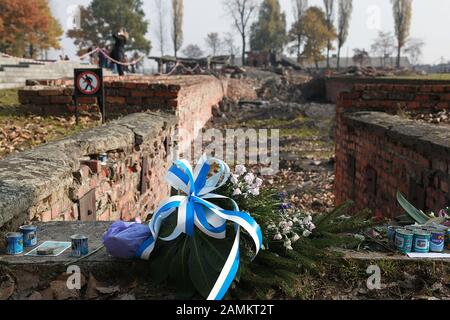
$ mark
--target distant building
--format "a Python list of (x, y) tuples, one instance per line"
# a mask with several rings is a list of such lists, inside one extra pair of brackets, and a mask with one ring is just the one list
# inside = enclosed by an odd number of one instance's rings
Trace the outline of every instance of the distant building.
[(296, 62), (296, 59), (292, 59), (283, 55), (269, 52), (263, 52), (251, 51), (246, 53), (246, 66), (259, 67), (264, 67), (281, 65), (286, 67), (290, 67), (296, 70), (301, 70), (302, 66)]
[[(364, 63), (363, 67), (384, 68), (396, 68), (397, 62), (397, 58), (395, 57), (381, 58), (383, 57), (371, 57)], [(354, 61), (353, 58), (345, 57), (340, 57), (340, 67), (343, 68), (352, 67), (356, 67), (360, 65)], [(413, 68), (408, 57), (401, 57), (400, 64), (401, 68)], [(337, 69), (337, 57), (332, 56), (334, 57), (330, 57), (330, 69)], [(308, 69), (311, 68), (311, 69), (316, 68), (315, 63), (302, 63), (303, 67)], [(319, 69), (323, 69), (327, 68), (327, 64), (326, 60), (318, 62)]]
[[(302, 63), (298, 64), (296, 58), (291, 58), (281, 55), (268, 52), (248, 51), (250, 52), (246, 52), (246, 61), (245, 65), (255, 67), (266, 67), (272, 65), (274, 66), (278, 64), (292, 66), (296, 69), (302, 68), (307, 69), (316, 69), (315, 63)], [(380, 57), (370, 57), (363, 65), (363, 67), (384, 68), (396, 68), (397, 62), (397, 57), (388, 57), (384, 58)], [(340, 68), (357, 67), (360, 65), (352, 59), (353, 57), (340, 57)], [(401, 57), (400, 64), (401, 68), (411, 68), (413, 67), (408, 57)], [(330, 57), (330, 69), (337, 69), (337, 57), (335, 56)], [(318, 63), (319, 69), (327, 69), (327, 64), (326, 59)]]
[(416, 66), (416, 69), (419, 70), (429, 73), (450, 73), (450, 63), (442, 63), (444, 64), (432, 65), (422, 65)]
[(255, 67), (266, 67), (270, 65), (271, 65), (271, 53), (264, 51), (258, 52), (260, 51), (249, 51), (251, 52), (246, 52), (246, 61), (245, 65)]

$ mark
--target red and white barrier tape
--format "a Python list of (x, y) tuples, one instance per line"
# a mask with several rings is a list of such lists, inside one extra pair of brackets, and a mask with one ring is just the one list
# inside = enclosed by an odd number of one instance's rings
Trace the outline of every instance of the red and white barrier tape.
[(125, 66), (131, 66), (136, 64), (140, 62), (146, 56), (142, 56), (135, 60), (134, 61), (125, 63), (125, 62), (118, 61), (112, 58), (103, 50), (99, 48), (97, 48), (81, 56), (80, 59), (82, 60), (88, 56), (89, 56), (98, 52), (100, 52), (109, 60), (117, 64)]

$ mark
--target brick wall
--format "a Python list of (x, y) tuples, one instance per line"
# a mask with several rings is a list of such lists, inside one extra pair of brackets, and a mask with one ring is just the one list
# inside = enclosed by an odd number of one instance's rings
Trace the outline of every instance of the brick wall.
[(394, 115), (400, 109), (428, 110), (450, 108), (450, 85), (411, 85), (361, 84), (355, 86), (352, 92), (341, 94), (337, 108), (335, 187), (336, 202), (339, 204), (348, 199), (354, 200), (358, 209), (371, 208), (377, 216), (393, 217), (403, 213), (397, 204), (395, 196), (397, 189), (403, 192), (415, 205), (424, 210), (438, 210), (449, 205), (450, 161), (450, 144), (450, 127), (446, 126), (441, 127), (429, 124), (423, 124)]
[[(201, 129), (210, 118), (212, 114), (212, 107), (218, 106), (227, 93), (228, 79), (221, 79), (211, 76), (151, 76), (147, 77), (137, 76), (127, 76), (123, 77), (104, 77), (106, 109), (107, 118), (149, 110), (159, 110), (176, 115), (179, 119), (177, 128), (180, 132), (179, 148), (185, 149), (190, 141), (184, 137), (195, 137), (195, 132)], [(73, 98), (73, 80), (67, 79), (59, 79), (55, 80), (48, 80), (28, 81), (29, 85), (19, 91), (19, 100), (23, 108), (31, 112), (46, 115), (51, 115), (65, 113), (75, 113), (75, 108)], [(98, 111), (97, 98), (84, 97), (78, 99), (80, 111)]]
[[(221, 101), (226, 93), (226, 83), (213, 77), (198, 76), (194, 77), (153, 78), (123, 79), (108, 82), (107, 89), (108, 108), (126, 109), (132, 112), (141, 111), (104, 125), (28, 151), (12, 155), (0, 161), (0, 229), (5, 223), (10, 230), (26, 221), (115, 220), (119, 219), (130, 220), (138, 216), (145, 218), (170, 192), (164, 177), (174, 155), (168, 152), (175, 149), (180, 153), (184, 152), (197, 133), (211, 117), (213, 107)], [(40, 101), (46, 101), (45, 108), (71, 108), (71, 96), (70, 81), (66, 80), (44, 83), (49, 86), (30, 86), (20, 91), (22, 102), (25, 109)], [(106, 152), (109, 160), (102, 164), (98, 156)], [(62, 101), (65, 96), (68, 102), (51, 104), (51, 101)]]
[(406, 79), (384, 78), (353, 77), (348, 77), (342, 76), (340, 77), (330, 77), (325, 79), (325, 94), (326, 100), (333, 103), (337, 103), (339, 99), (340, 94), (346, 92), (351, 92), (355, 85), (385, 85), (387, 86), (394, 85), (405, 86), (403, 85), (422, 86), (437, 86), (442, 85), (444, 86), (449, 84), (448, 81), (440, 80), (424, 80)]
[[(37, 148), (10, 156), (0, 161), (0, 226), (12, 220), (19, 224), (25, 221), (47, 221), (100, 220), (105, 221), (121, 219), (130, 220), (138, 216), (145, 217), (161, 200), (169, 195), (169, 189), (163, 179), (171, 160), (170, 146), (176, 121), (174, 115), (143, 113), (128, 116), (104, 126), (98, 127)], [(101, 153), (107, 153), (109, 159), (105, 164), (98, 160)]]

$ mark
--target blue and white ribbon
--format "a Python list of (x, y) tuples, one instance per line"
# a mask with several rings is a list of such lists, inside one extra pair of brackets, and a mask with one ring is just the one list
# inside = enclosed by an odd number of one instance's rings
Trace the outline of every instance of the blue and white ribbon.
[[(156, 210), (149, 224), (152, 237), (145, 241), (136, 254), (140, 259), (148, 260), (154, 248), (162, 222), (178, 209), (178, 217), (177, 224), (171, 235), (160, 240), (167, 241), (172, 241), (182, 234), (193, 236), (195, 226), (211, 238), (222, 239), (226, 238), (226, 226), (228, 220), (234, 224), (236, 235), (232, 248), (221, 272), (209, 295), (207, 300), (221, 300), (232, 284), (238, 270), (240, 258), (239, 249), (241, 227), (245, 229), (252, 238), (256, 246), (255, 257), (262, 246), (262, 236), (260, 227), (250, 215), (240, 211), (236, 202), (232, 199), (212, 192), (224, 185), (230, 177), (230, 169), (226, 163), (218, 159), (208, 158), (204, 155), (200, 159), (194, 171), (187, 160), (177, 160), (167, 173), (166, 180), (172, 187), (187, 195), (170, 197)], [(225, 210), (207, 200), (212, 199), (229, 199), (233, 206), (233, 211)], [(208, 178), (211, 166), (215, 162), (219, 167), (219, 172)]]

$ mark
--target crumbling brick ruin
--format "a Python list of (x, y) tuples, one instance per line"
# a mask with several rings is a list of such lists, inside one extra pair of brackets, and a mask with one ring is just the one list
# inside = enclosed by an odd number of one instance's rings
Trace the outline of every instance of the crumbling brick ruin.
[[(115, 108), (125, 114), (142, 111), (104, 125), (37, 148), (10, 156), (0, 161), (0, 227), (10, 223), (10, 230), (26, 221), (72, 221), (77, 220), (90, 221), (95, 220), (110, 221), (120, 219), (130, 221), (140, 214), (143, 219), (171, 192), (164, 182), (164, 176), (172, 159), (171, 149), (176, 147), (180, 153), (184, 152), (199, 131), (211, 117), (213, 108), (218, 106), (226, 94), (227, 82), (211, 76), (165, 78), (161, 77), (106, 79), (106, 90), (107, 112), (113, 112)], [(32, 108), (37, 105), (40, 113), (49, 114), (62, 111), (73, 112), (71, 80), (50, 80), (40, 85), (28, 86), (20, 91), (20, 98), (24, 108)], [(96, 101), (86, 100), (84, 110), (95, 107)], [(101, 153), (107, 153), (108, 161), (104, 163), (98, 159)]]
[(335, 189), (336, 200), (338, 204), (348, 199), (354, 200), (357, 208), (371, 208), (377, 216), (393, 217), (401, 214), (401, 209), (397, 206), (396, 193), (400, 189), (419, 209), (438, 211), (450, 204), (449, 184), (450, 180), (450, 134), (447, 126), (442, 126), (426, 123), (419, 123), (406, 117), (403, 112), (414, 110), (441, 110), (450, 108), (450, 84), (433, 84), (429, 82), (410, 84), (404, 84), (401, 80), (388, 84), (356, 84), (351, 92), (341, 94), (337, 106)]

